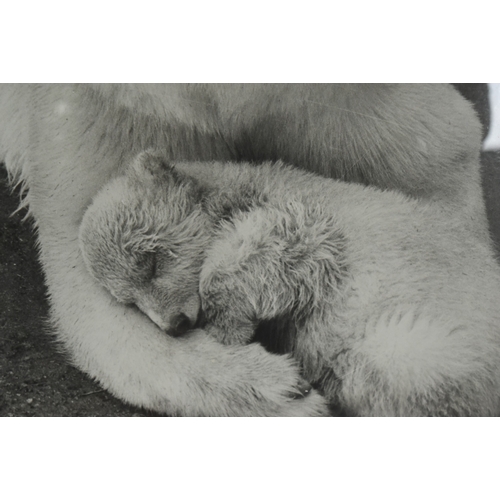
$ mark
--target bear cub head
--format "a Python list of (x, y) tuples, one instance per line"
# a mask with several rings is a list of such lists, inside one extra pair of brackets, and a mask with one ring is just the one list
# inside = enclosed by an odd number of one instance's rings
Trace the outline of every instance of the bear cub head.
[(112, 180), (101, 189), (84, 215), (79, 233), (80, 245), (85, 263), (91, 275), (100, 283), (121, 303), (135, 305), (163, 330), (174, 336), (183, 334), (196, 324), (200, 310), (199, 275), (211, 234), (209, 218), (201, 208), (202, 189), (195, 180), (177, 171), (158, 154), (147, 151), (138, 155), (123, 175)]

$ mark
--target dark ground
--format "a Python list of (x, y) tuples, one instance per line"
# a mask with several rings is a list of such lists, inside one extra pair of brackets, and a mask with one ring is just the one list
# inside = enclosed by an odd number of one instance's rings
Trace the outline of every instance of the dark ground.
[(18, 193), (10, 194), (5, 168), (0, 166), (0, 357), (0, 416), (148, 416), (148, 413), (126, 405), (117, 400), (82, 373), (68, 364), (64, 355), (59, 352), (47, 325), (48, 306), (42, 272), (38, 261), (33, 228), (30, 220), (22, 221), (25, 212), (11, 215), (17, 207), (19, 199)]

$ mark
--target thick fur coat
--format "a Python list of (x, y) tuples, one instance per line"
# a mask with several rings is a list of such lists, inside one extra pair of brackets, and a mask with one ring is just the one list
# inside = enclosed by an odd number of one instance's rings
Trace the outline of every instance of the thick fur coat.
[[(52, 317), (57, 336), (75, 365), (99, 381), (106, 389), (127, 402), (172, 415), (315, 415), (323, 413), (320, 397), (292, 398), (301, 377), (297, 365), (286, 357), (272, 355), (259, 346), (224, 346), (200, 331), (181, 340), (166, 335), (139, 312), (119, 304), (96, 284), (87, 271), (77, 242), (82, 216), (101, 186), (118, 175), (138, 152), (148, 148), (160, 149), (170, 161), (256, 161), (282, 159), (291, 164), (331, 177), (398, 190), (431, 203), (450, 227), (458, 227), (472, 239), (489, 244), (479, 175), (480, 125), (470, 105), (452, 87), (444, 85), (7, 85), (0, 87), (0, 160), (5, 163), (13, 182), (22, 182), (25, 188), (25, 202), (37, 225), (40, 253), (51, 301)], [(483, 273), (481, 252), (477, 258), (478, 273)]]
[[(329, 402), (350, 415), (379, 416), (469, 416), (500, 414), (500, 270), (488, 245), (473, 238), (459, 225), (450, 224), (433, 205), (398, 193), (329, 180), (277, 164), (190, 163), (167, 166), (158, 155), (142, 153), (125, 175), (104, 188), (85, 214), (80, 233), (84, 258), (91, 274), (123, 303), (135, 303), (167, 332), (175, 332), (180, 314), (195, 324), (200, 298), (206, 322), (205, 330), (226, 345), (245, 345), (252, 340), (260, 321), (289, 317), (293, 332), (287, 340), (288, 350), (298, 362), (306, 379), (319, 388)], [(209, 171), (212, 187), (196, 183)]]

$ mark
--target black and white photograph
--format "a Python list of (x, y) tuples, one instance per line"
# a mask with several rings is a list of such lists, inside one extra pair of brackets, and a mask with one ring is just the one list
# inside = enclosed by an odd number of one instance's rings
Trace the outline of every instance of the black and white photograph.
[(3, 6), (0, 120), (0, 462), (2, 498), (102, 499), (154, 498), (240, 500), (337, 498), (402, 500), (496, 498), (500, 404), (500, 94), (495, 8), (480, 1), (475, 4), (360, 2), (169, 2), (61, 4), (20, 2)]
[(14, 84), (1, 86), (2, 233), (1, 348), (2, 375), (1, 414), (5, 416), (297, 416), (498, 416), (500, 409), (500, 271), (498, 256), (500, 236), (498, 129), (491, 128), (492, 116), (497, 117), (498, 84)]

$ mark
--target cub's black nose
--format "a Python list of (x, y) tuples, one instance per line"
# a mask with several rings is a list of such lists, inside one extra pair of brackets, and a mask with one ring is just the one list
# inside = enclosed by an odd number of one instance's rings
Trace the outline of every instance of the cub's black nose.
[(203, 329), (207, 324), (207, 319), (204, 312), (200, 308), (200, 310), (198, 313), (198, 315), (195, 324), (193, 325), (195, 328), (199, 328)]
[(173, 336), (176, 337), (184, 335), (187, 331), (191, 329), (193, 325), (190, 319), (184, 314), (180, 313), (172, 319), (171, 323), (171, 327), (168, 333)]

